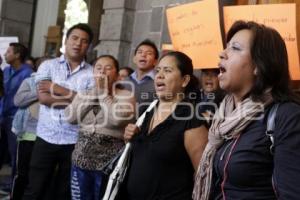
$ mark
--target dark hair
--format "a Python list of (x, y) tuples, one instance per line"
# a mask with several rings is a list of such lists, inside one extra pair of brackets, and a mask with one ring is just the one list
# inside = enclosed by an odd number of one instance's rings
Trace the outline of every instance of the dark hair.
[(31, 56), (27, 56), (25, 60), (28, 61), (26, 60), (30, 60), (34, 63), (35, 62), (35, 58)]
[(34, 72), (35, 71), (36, 73), (37, 70), (36, 65), (35, 67), (36, 59), (35, 58), (31, 56), (27, 56), (25, 59), (25, 63), (26, 62), (29, 60), (34, 64), (31, 66)]
[(119, 62), (118, 61), (114, 56), (110, 55), (106, 54), (108, 55), (101, 55), (95, 59), (94, 64), (93, 62), (93, 67), (99, 59), (104, 58), (110, 58), (113, 62), (117, 72), (119, 71)]
[(27, 56), (28, 52), (28, 50), (23, 44), (19, 43), (10, 43), (9, 46), (13, 47), (13, 50), (14, 54), (19, 54), (20, 56), (20, 61), (23, 62), (24, 62)]
[(290, 88), (290, 79), (288, 63), (288, 56), (284, 40), (283, 39), (278, 32), (274, 29), (252, 21), (247, 22), (245, 21), (236, 21), (232, 26), (229, 31), (227, 35), (227, 41), (228, 43), (231, 39), (238, 31), (246, 29), (251, 31), (253, 35), (251, 47), (251, 55), (252, 61), (257, 70), (257, 76), (254, 85), (251, 90), (249, 94), (254, 100), (262, 100), (264, 92), (269, 88), (271, 88), (271, 93), (274, 101), (285, 101), (293, 99), (293, 94)]
[(205, 69), (201, 69), (201, 75), (203, 73), (212, 72), (217, 75), (217, 73), (218, 75), (220, 70), (216, 68), (203, 68)]
[(41, 57), (37, 57), (35, 63), (35, 70), (37, 71), (39, 67), (44, 61), (49, 60), (55, 58), (51, 56), (43, 56)]
[(29, 60), (33, 63), (34, 67), (35, 65), (36, 59), (35, 58), (31, 56), (27, 56), (25, 59), (25, 62)]
[(68, 30), (66, 36), (67, 39), (71, 33), (74, 29), (79, 29), (85, 32), (89, 35), (89, 43), (91, 43), (93, 39), (93, 34), (92, 30), (89, 26), (88, 24), (83, 23), (79, 23), (75, 25), (74, 25), (70, 28)]
[(127, 66), (123, 67), (122, 67), (118, 70), (126, 70), (128, 73), (129, 76), (131, 74), (135, 71), (133, 69)]
[(144, 45), (147, 46), (151, 46), (149, 47), (153, 48), (155, 55), (155, 59), (158, 59), (159, 55), (159, 52), (156, 45), (155, 44), (155, 43), (148, 39), (143, 40), (141, 43), (139, 43), (135, 49), (134, 55), (135, 53), (135, 56), (137, 52), (139, 47)]
[(181, 74), (181, 76), (188, 75), (190, 76), (190, 80), (184, 91), (185, 95), (189, 98), (191, 95), (188, 94), (193, 93), (198, 93), (195, 91), (198, 91), (198, 80), (193, 74), (193, 66), (192, 59), (182, 52), (176, 51), (170, 51), (163, 55), (159, 60), (159, 61), (163, 59), (165, 57), (170, 56), (175, 58), (177, 65), (178, 68)]

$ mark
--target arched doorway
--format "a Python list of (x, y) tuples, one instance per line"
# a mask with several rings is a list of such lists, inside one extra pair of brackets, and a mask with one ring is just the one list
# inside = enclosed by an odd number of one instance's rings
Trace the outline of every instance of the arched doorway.
[[(63, 29), (65, 21), (66, 16), (65, 15), (65, 11), (67, 7), (69, 0), (39, 0), (38, 2), (36, 15), (35, 18), (34, 33), (33, 38), (31, 56), (37, 57), (44, 56), (45, 48), (45, 38), (47, 35), (49, 25), (50, 26), (55, 26), (55, 25), (59, 26)], [(103, 0), (81, 0), (86, 3), (88, 15), (88, 23), (91, 27), (94, 33), (93, 46), (96, 46), (99, 40), (98, 37), (100, 31), (101, 17), (103, 10)]]
[(60, 50), (62, 54), (63, 52), (64, 54), (64, 43), (67, 31), (69, 28), (78, 23), (88, 23), (88, 10), (86, 2), (83, 0), (68, 0), (67, 3), (66, 8), (64, 11), (65, 16), (64, 20), (64, 24), (62, 32), (63, 32), (62, 42), (62, 46)]

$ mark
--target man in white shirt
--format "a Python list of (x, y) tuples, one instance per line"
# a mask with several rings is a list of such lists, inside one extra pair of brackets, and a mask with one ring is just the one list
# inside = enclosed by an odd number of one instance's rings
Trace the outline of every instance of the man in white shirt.
[(53, 194), (53, 198), (59, 200), (66, 200), (71, 199), (70, 188), (70, 177), (71, 155), (78, 136), (78, 126), (69, 124), (65, 119), (64, 112), (64, 108), (71, 102), (77, 92), (89, 89), (94, 85), (93, 78), (92, 66), (85, 62), (85, 58), (88, 48), (91, 43), (93, 35), (92, 31), (87, 24), (76, 24), (68, 30), (65, 44), (66, 48), (65, 54), (55, 59), (44, 61), (39, 68), (36, 77), (36, 82), (38, 86), (38, 97), (41, 105), (40, 108), (39, 119), (37, 127), (37, 139), (33, 151), (30, 165), (29, 184), (25, 191), (23, 200), (35, 200), (43, 199), (45, 194), (46, 188), (50, 186), (52, 176), (56, 174)]

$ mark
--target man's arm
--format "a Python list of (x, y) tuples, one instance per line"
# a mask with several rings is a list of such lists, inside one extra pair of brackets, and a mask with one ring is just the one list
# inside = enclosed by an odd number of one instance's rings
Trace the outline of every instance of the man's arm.
[(28, 79), (25, 79), (22, 83), (14, 97), (14, 104), (19, 107), (26, 107), (33, 103), (34, 102), (38, 100), (36, 91), (31, 89), (29, 81), (32, 81)]
[(64, 108), (72, 101), (76, 94), (76, 92), (61, 86), (48, 80), (43, 80), (45, 81), (40, 81), (38, 84), (38, 98), (40, 103), (49, 107), (62, 108)]

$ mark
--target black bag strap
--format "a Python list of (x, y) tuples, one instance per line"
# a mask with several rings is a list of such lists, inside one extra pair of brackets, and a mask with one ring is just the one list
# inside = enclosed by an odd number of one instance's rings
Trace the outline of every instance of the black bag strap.
[(275, 127), (275, 121), (276, 115), (279, 105), (279, 103), (277, 103), (273, 105), (269, 112), (267, 122), (267, 126), (266, 135), (270, 138), (272, 145), (271, 143), (270, 150), (271, 154), (275, 153), (274, 152), (274, 145), (275, 141), (273, 133), (274, 133)]

